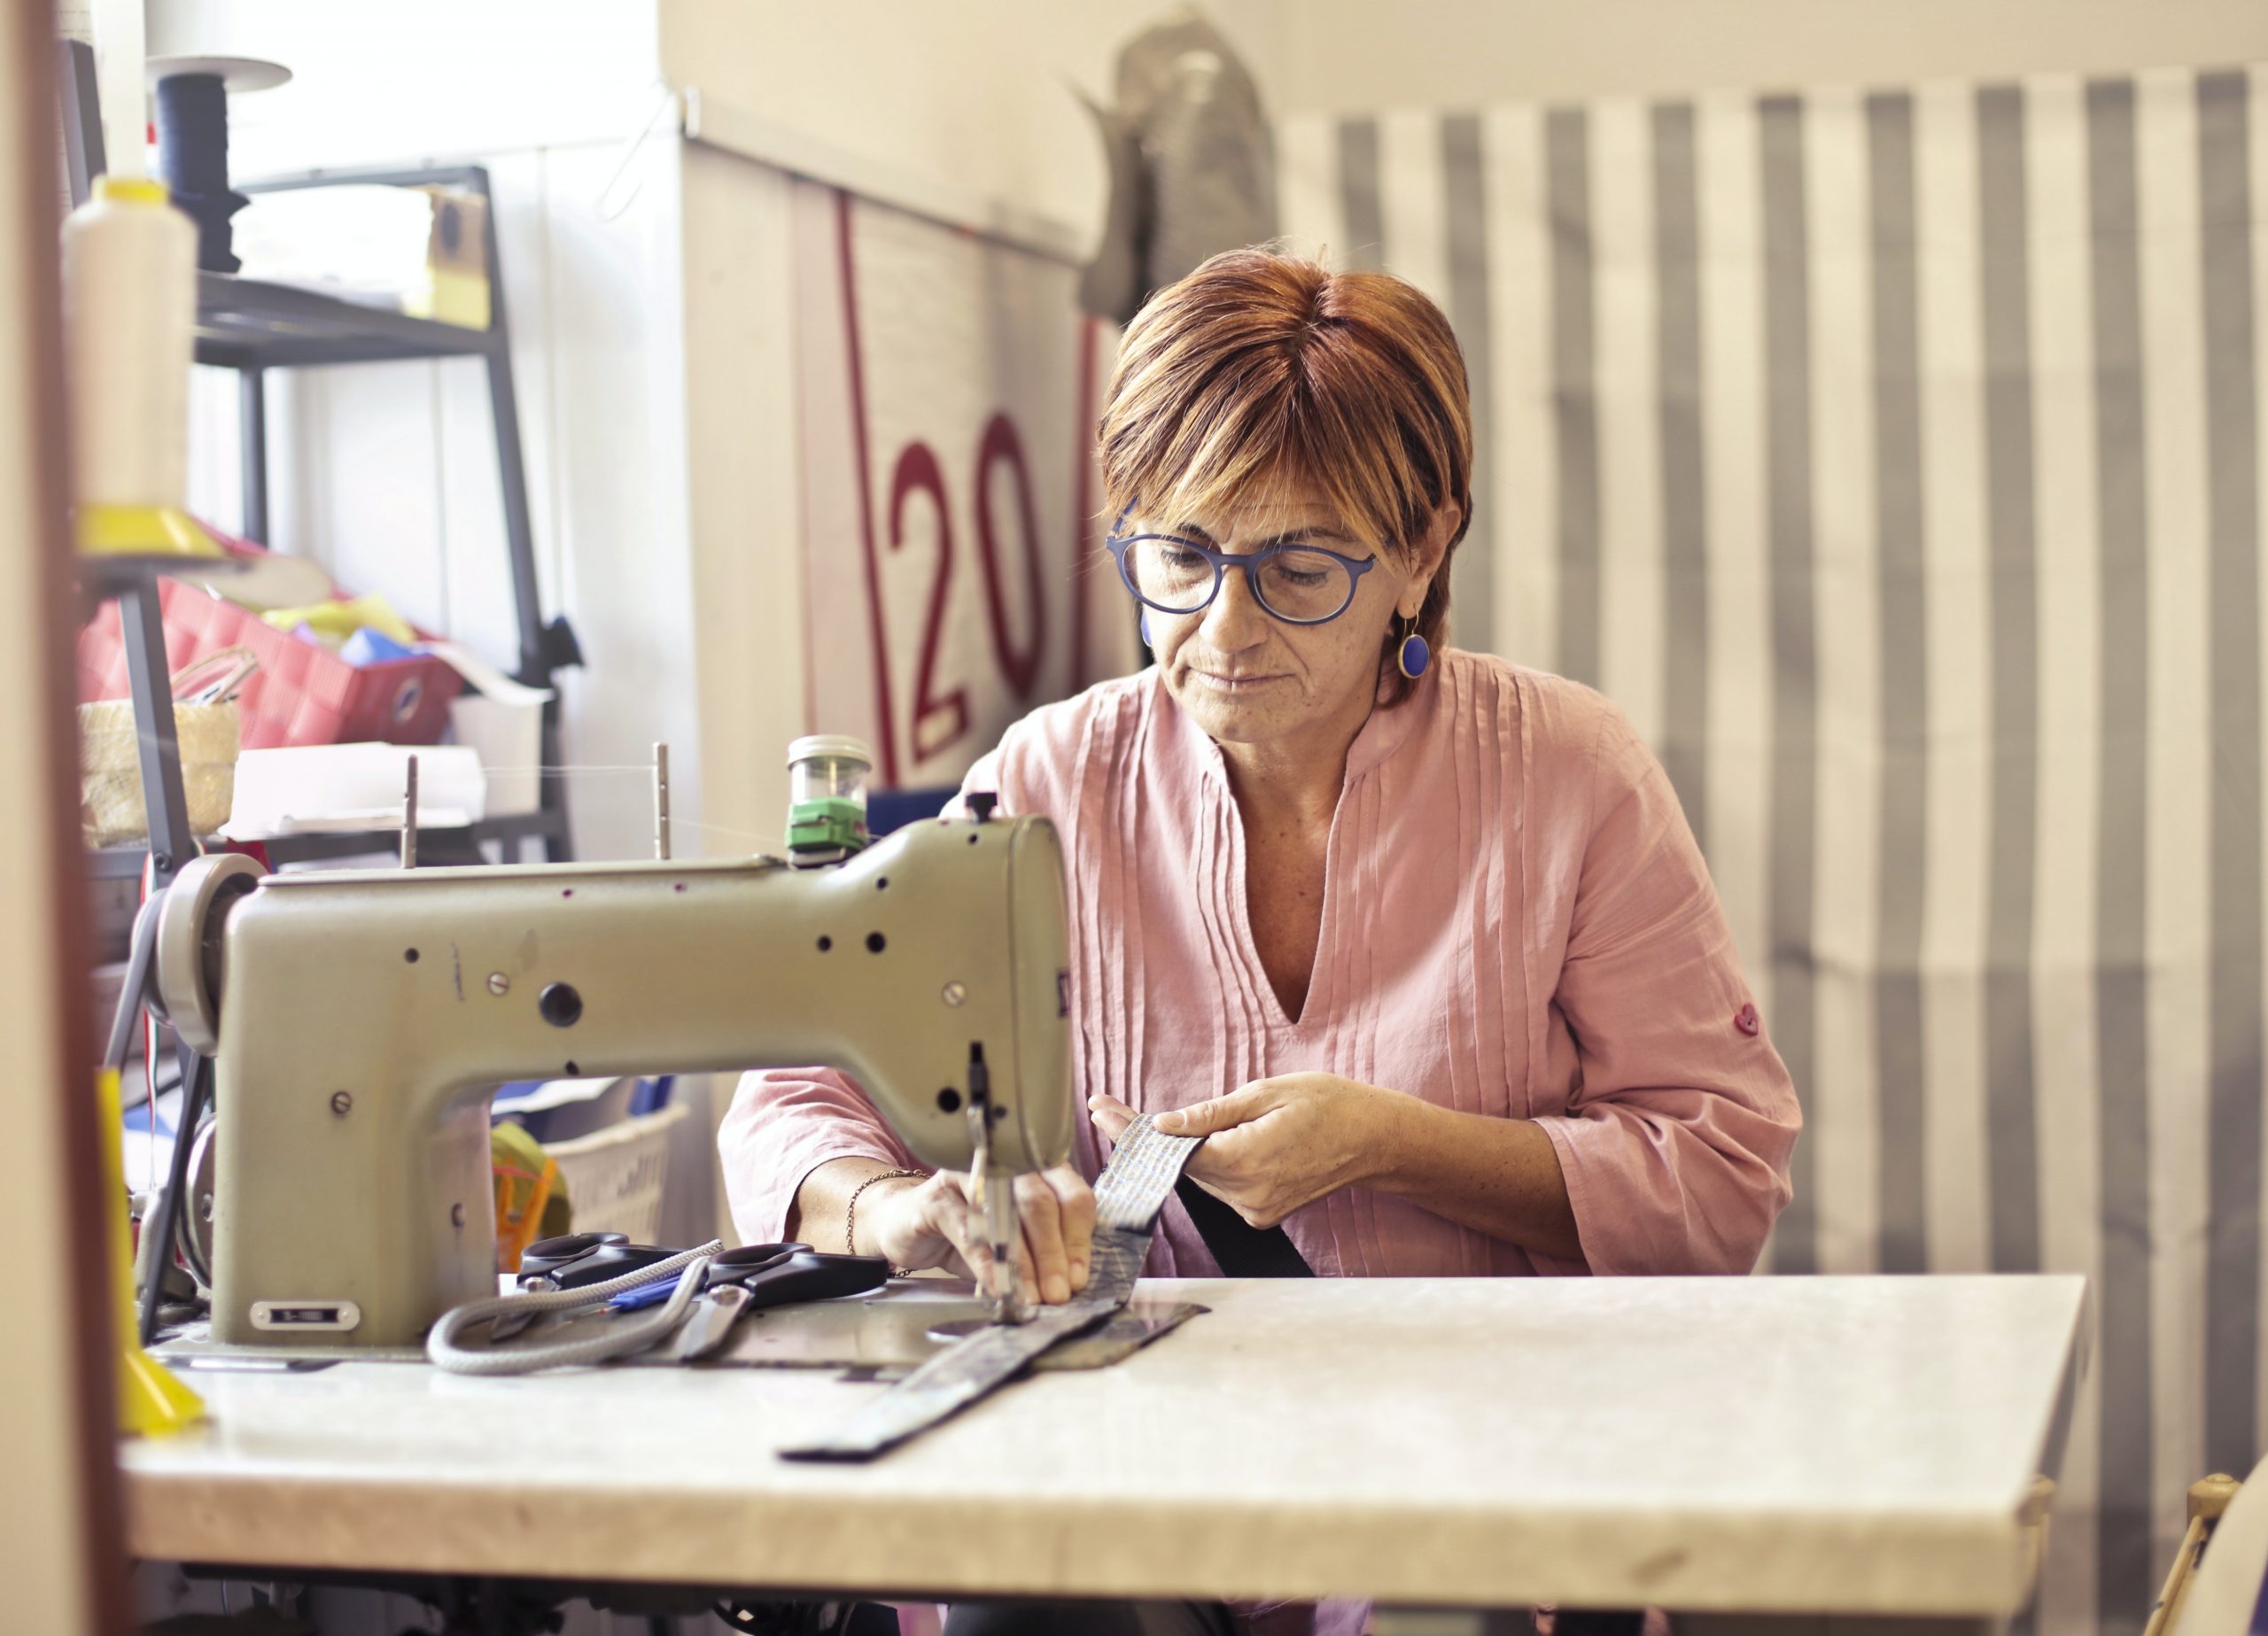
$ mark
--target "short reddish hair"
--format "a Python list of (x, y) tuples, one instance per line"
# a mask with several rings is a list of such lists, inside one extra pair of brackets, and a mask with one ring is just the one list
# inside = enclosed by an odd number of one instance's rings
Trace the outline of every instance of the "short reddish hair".
[[(1112, 516), (1138, 501), (1153, 519), (1216, 514), (1270, 491), (1295, 485), (1320, 495), (1367, 543), (1404, 562), (1440, 506), (1454, 502), (1462, 515), (1418, 616), (1417, 632), (1438, 647), (1449, 606), (1449, 560), (1470, 523), (1472, 434), (1468, 379), (1457, 342), (1443, 313), (1411, 283), (1381, 272), (1332, 273), (1310, 260), (1254, 248), (1220, 254), (1150, 298), (1126, 331), (1099, 423), (1104, 490)], [(1385, 639), (1380, 664), (1391, 686), (1384, 702), (1399, 703), (1411, 687), (1390, 660), (1402, 633)]]

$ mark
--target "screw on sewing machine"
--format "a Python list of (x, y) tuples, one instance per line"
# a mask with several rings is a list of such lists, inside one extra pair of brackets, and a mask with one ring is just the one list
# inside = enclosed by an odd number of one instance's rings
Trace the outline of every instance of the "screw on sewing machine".
[(491, 973), (487, 980), (487, 989), (493, 995), (500, 997), (508, 994), (510, 987), (509, 980), (507, 974), (499, 972)]
[(941, 997), (944, 1004), (950, 1007), (958, 1007), (966, 1004), (967, 992), (965, 985), (957, 980), (946, 983), (941, 991)]
[(351, 1093), (342, 1089), (333, 1093), (330, 1099), (330, 1106), (335, 1116), (345, 1117), (352, 1111), (353, 1098)]
[(583, 1002), (579, 994), (571, 984), (555, 981), (540, 991), (539, 1010), (545, 1020), (555, 1027), (565, 1027), (574, 1025), (583, 1014)]

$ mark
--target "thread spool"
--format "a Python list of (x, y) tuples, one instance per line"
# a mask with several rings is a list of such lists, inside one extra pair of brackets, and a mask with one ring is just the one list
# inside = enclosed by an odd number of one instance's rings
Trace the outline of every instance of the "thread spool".
[(177, 513), (184, 502), (187, 460), (188, 392), (195, 301), (193, 264), (195, 234), (189, 222), (167, 205), (162, 184), (105, 176), (98, 179), (94, 197), (70, 217), (64, 227), (62, 263), (66, 349), (72, 434), (73, 498), (79, 510), (83, 549), (92, 545), (96, 514), (106, 512), (128, 531), (150, 534), (148, 539), (112, 539), (107, 549), (161, 549), (166, 534), (151, 513)]
[(151, 58), (145, 67), (153, 91), (159, 175), (171, 190), (174, 204), (196, 223), (199, 238), (196, 266), (204, 271), (235, 273), (242, 265), (233, 252), (231, 217), (251, 201), (229, 187), (229, 95), (265, 89), (285, 82), (291, 76), (281, 65), (255, 59), (216, 57), (160, 57)]
[(230, 218), (250, 201), (229, 188), (228, 172), (227, 92), (218, 74), (180, 74), (161, 80), (157, 87), (158, 169), (171, 190), (175, 205), (195, 222), (198, 234), (197, 265), (202, 270), (233, 273), (242, 265), (233, 253)]

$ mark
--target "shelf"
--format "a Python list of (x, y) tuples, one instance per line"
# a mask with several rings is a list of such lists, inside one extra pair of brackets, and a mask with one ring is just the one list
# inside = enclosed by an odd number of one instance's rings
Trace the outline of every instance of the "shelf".
[(182, 577), (199, 581), (225, 578), (245, 570), (245, 560), (231, 556), (192, 556), (173, 554), (83, 554), (74, 552), (70, 554), (71, 570), (82, 594), (97, 602), (151, 584), (157, 576)]
[(497, 330), (470, 329), (353, 302), (307, 289), (210, 272), (198, 272), (195, 356), (199, 363), (238, 369), (488, 355), (498, 345)]
[[(421, 855), (432, 855), (437, 864), (446, 855), (451, 862), (461, 861), (480, 843), (563, 837), (566, 827), (563, 811), (537, 812), (485, 819), (468, 826), (422, 826), (419, 832)], [(398, 852), (400, 832), (398, 827), (361, 831), (292, 834), (262, 840), (273, 865), (332, 860), (383, 852)], [(141, 874), (148, 848), (129, 844), (89, 849), (87, 854), (89, 874), (96, 880), (135, 879)]]

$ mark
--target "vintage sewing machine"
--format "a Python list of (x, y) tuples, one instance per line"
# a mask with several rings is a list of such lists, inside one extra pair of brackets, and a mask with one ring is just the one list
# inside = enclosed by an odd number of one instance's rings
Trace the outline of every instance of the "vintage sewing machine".
[(208, 856), (183, 871), (157, 914), (157, 989), (183, 1037), (217, 1061), (218, 1152), (214, 1210), (213, 1337), (239, 1346), (410, 1347), (445, 1310), (496, 1291), (488, 1103), (502, 1081), (828, 1063), (852, 1075), (920, 1159), (986, 1175), (994, 1241), (1013, 1243), (1013, 1175), (1066, 1161), (1073, 1141), (1062, 853), (1044, 818), (922, 822), (827, 868), (795, 868), (777, 860), (439, 869), (265, 877), (243, 857)]

